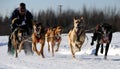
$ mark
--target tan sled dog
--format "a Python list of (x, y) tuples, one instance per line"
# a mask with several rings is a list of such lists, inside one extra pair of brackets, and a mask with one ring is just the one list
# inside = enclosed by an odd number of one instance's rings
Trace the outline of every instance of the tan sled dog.
[[(42, 27), (41, 23), (36, 23), (38, 24), (34, 23), (33, 28), (34, 32), (33, 30), (32, 37), (32, 47), (33, 51), (34, 51), (38, 54), (36, 55), (40, 55), (41, 54), (44, 59), (44, 53), (43, 53), (45, 41), (45, 32), (43, 26)], [(42, 44), (41, 45), (40, 51), (38, 51), (36, 45), (38, 43)]]
[(56, 43), (57, 43), (57, 47), (56, 52), (60, 49), (59, 48), (61, 41), (61, 33), (63, 29), (61, 26), (59, 26), (55, 28), (49, 28), (47, 31), (46, 35), (48, 46), (48, 50), (50, 53), (50, 46), (49, 42), (51, 42), (52, 56), (54, 56), (54, 48)]
[(68, 35), (68, 39), (71, 51), (73, 58), (75, 58), (75, 53), (79, 51), (80, 51), (85, 39), (85, 32), (83, 27), (85, 27), (81, 25), (83, 25), (81, 21), (81, 19), (75, 19), (74, 17), (74, 28), (73, 29), (69, 31)]

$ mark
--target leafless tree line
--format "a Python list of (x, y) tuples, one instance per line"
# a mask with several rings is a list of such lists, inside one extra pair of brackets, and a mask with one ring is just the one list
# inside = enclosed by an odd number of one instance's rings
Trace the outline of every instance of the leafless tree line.
[[(108, 8), (110, 7), (103, 9), (105, 10), (95, 9), (97, 8), (89, 9), (88, 9), (84, 6), (82, 10), (78, 11), (74, 11), (73, 9), (62, 10), (62, 12), (60, 13), (58, 13), (51, 9), (47, 9), (46, 11), (40, 11), (37, 13), (32, 12), (34, 16), (34, 19), (37, 20), (37, 21), (42, 23), (46, 28), (49, 27), (54, 27), (59, 26), (57, 25), (63, 26), (64, 30), (64, 33), (68, 33), (68, 32), (73, 26), (73, 18), (75, 17), (79, 17), (83, 16), (85, 20), (86, 25), (86, 29), (90, 29), (95, 27), (98, 24), (100, 24), (104, 22), (108, 23), (112, 25), (113, 29), (114, 32), (119, 31), (120, 31), (120, 10), (118, 10), (115, 8)], [(4, 16), (6, 17), (4, 19), (0, 14), (0, 35), (6, 35), (10, 34), (10, 20), (8, 16)], [(0, 13), (2, 13), (1, 11)]]

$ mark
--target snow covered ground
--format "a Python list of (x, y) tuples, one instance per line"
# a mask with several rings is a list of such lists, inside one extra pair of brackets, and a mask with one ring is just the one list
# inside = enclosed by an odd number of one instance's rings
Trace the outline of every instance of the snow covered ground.
[[(86, 33), (87, 37), (85, 41), (81, 51), (76, 54), (76, 59), (73, 59), (71, 55), (70, 48), (69, 49), (67, 34), (63, 34), (62, 36), (62, 40), (59, 51), (55, 53), (55, 55), (53, 58), (51, 53), (48, 53), (47, 48), (47, 44), (45, 44), (44, 52), (45, 56), (45, 58), (40, 57), (42, 56), (37, 56), (35, 52), (33, 55), (28, 55), (30, 56), (25, 55), (23, 51), (19, 53), (19, 57), (17, 58), (14, 57), (7, 54), (7, 48), (8, 36), (0, 36), (0, 69), (119, 69), (120, 67), (120, 36), (120, 32), (117, 32), (113, 34), (113, 38), (111, 43), (110, 46), (108, 53), (108, 59), (106, 60), (103, 59), (104, 55), (99, 53), (98, 56), (94, 56), (95, 46), (96, 45), (92, 46), (90, 45), (91, 39), (92, 34), (88, 33), (87, 34)], [(39, 45), (40, 44), (36, 45), (39, 46)]]

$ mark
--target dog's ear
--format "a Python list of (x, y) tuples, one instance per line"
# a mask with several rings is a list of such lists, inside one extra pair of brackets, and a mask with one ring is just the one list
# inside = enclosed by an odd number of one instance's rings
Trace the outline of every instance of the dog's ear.
[(77, 16), (76, 16), (72, 19), (76, 20), (77, 19), (81, 19), (81, 17)]
[(84, 20), (84, 17), (82, 16), (81, 15), (80, 20)]
[(60, 31), (63, 32), (63, 27), (62, 26), (58, 27), (62, 30)]
[(61, 25), (60, 27), (62, 31), (62, 33), (64, 29)]
[(76, 17), (73, 18), (73, 23), (75, 23), (76, 19)]
[(53, 28), (53, 32), (54, 31), (58, 28)]
[(33, 27), (34, 30), (36, 28), (36, 24), (34, 24)]
[(34, 20), (32, 24), (33, 26), (34, 31), (36, 28), (36, 20)]
[(37, 21), (35, 19), (32, 23), (33, 26), (36, 25)]
[(78, 18), (74, 17), (73, 16), (73, 20), (76, 20)]
[(58, 26), (57, 29), (63, 29), (63, 27), (62, 26)]

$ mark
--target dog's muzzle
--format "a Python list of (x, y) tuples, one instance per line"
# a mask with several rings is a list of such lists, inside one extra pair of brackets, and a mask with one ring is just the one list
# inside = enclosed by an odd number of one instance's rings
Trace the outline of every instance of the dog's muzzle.
[(23, 36), (18, 36), (18, 40), (21, 42), (24, 38)]
[(36, 31), (36, 36), (40, 38), (41, 30), (42, 29), (37, 28)]

